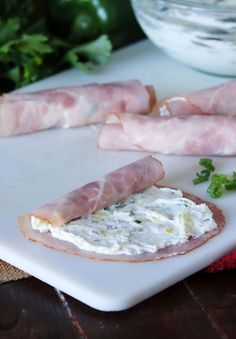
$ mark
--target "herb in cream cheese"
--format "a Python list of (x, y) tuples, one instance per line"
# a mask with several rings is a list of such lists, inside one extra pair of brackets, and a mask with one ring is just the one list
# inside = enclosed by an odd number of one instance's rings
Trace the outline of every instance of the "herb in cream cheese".
[(59, 227), (54, 227), (46, 221), (31, 216), (32, 228), (41, 232), (51, 232), (53, 237), (70, 242), (82, 250), (92, 251), (97, 253), (114, 255), (118, 254), (135, 255), (147, 252), (155, 252), (160, 249), (168, 246), (186, 242), (191, 237), (195, 238), (217, 227), (210, 210), (206, 204), (196, 204), (192, 201), (183, 197), (182, 191), (168, 188), (158, 188), (154, 186), (140, 193), (132, 195), (124, 202), (115, 204)]

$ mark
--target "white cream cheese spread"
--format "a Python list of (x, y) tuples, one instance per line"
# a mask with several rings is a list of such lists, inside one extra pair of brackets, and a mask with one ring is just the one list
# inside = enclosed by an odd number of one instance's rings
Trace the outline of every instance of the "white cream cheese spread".
[(53, 237), (72, 243), (80, 249), (95, 252), (102, 254), (109, 254), (114, 255), (118, 254), (135, 255), (147, 252), (155, 252), (160, 249), (168, 246), (186, 242), (191, 237), (196, 238), (217, 227), (210, 210), (206, 204), (197, 204), (190, 200), (183, 197), (182, 191), (168, 188), (158, 188), (152, 185), (152, 187), (140, 193), (134, 194), (129, 197), (123, 202), (118, 203), (73, 221), (60, 227), (54, 227), (49, 223), (33, 216), (31, 218), (32, 228), (40, 232), (50, 232)]
[(236, 51), (236, 0), (182, 0), (172, 0), (174, 1), (162, 0), (155, 1), (149, 0), (131, 0), (139, 22), (144, 31), (153, 42), (171, 56), (184, 63), (204, 71), (218, 74), (232, 76), (236, 75), (236, 63), (235, 59)]

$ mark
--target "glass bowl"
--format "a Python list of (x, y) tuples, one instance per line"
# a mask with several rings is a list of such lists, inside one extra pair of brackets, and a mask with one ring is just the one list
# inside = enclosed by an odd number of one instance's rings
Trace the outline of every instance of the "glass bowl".
[(232, 76), (236, 75), (236, 0), (184, 0), (180, 1), (176, 0), (132, 0), (132, 4), (137, 18), (143, 30), (153, 43), (162, 49), (170, 56), (197, 69), (207, 72), (220, 75)]

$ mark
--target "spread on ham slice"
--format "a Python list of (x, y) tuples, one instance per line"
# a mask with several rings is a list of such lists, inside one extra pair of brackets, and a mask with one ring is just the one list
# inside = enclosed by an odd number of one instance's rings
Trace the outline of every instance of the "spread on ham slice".
[(161, 116), (173, 116), (203, 114), (209, 114), (213, 115), (217, 114), (230, 115), (236, 115), (236, 81), (230, 81), (210, 88), (199, 90), (198, 91), (168, 98), (160, 102), (159, 107), (159, 112)]
[[(67, 194), (61, 198), (45, 205), (40, 208), (19, 217), (18, 221), (22, 232), (29, 239), (41, 243), (53, 249), (98, 260), (123, 261), (134, 262), (156, 260), (163, 258), (188, 252), (200, 246), (223, 229), (224, 223), (224, 217), (221, 211), (215, 206), (187, 193), (183, 193), (183, 199), (189, 199), (200, 206), (203, 202), (207, 206), (202, 208), (210, 210), (215, 226), (200, 236), (196, 237), (191, 237), (183, 243), (176, 243), (153, 252), (148, 251), (140, 254), (108, 254), (84, 250), (69, 241), (61, 240), (53, 236), (53, 233), (33, 229), (32, 224), (32, 218), (36, 217), (46, 221), (55, 229), (60, 229), (67, 225), (67, 223), (96, 211), (101, 213), (101, 209), (115, 203), (120, 203), (123, 209), (126, 199), (130, 198), (132, 203), (132, 194), (136, 197), (147, 189), (155, 187), (156, 183), (164, 177), (164, 170), (161, 163), (153, 157), (148, 156), (108, 174), (102, 179), (88, 184), (72, 192)], [(164, 193), (168, 191), (171, 196), (173, 189), (165, 188), (161, 188)], [(141, 221), (135, 220), (139, 228)], [(189, 223), (187, 216), (184, 216), (187, 223)], [(181, 191), (175, 191), (178, 196)], [(119, 207), (118, 214), (122, 213)], [(136, 206), (136, 201), (134, 207)]]
[(123, 113), (121, 114), (113, 114), (109, 116), (105, 124), (101, 129), (98, 139), (98, 148), (107, 149), (142, 150), (167, 154), (200, 155), (223, 155), (227, 156), (236, 154), (236, 116), (218, 115), (200, 115), (167, 117), (163, 117), (151, 115), (147, 116), (139, 116), (129, 113)]
[(122, 112), (127, 111), (138, 114), (147, 114), (152, 108), (156, 102), (155, 92), (153, 86), (145, 86), (138, 80), (127, 81), (101, 84), (91, 84), (53, 89), (29, 93), (12, 93), (3, 95), (0, 99), (0, 137), (7, 137), (15, 135), (34, 132), (51, 128), (56, 128), (61, 127), (66, 128), (102, 122), (106, 119), (107, 115), (112, 112)]
[(170, 257), (178, 255), (182, 255), (195, 249), (201, 246), (213, 237), (220, 233), (224, 229), (225, 220), (224, 216), (221, 210), (214, 205), (208, 202), (202, 200), (197, 197), (187, 193), (184, 193), (184, 197), (190, 199), (198, 204), (205, 203), (209, 208), (213, 214), (213, 217), (217, 224), (217, 228), (209, 232), (208, 232), (197, 238), (190, 238), (187, 242), (179, 244), (169, 246), (161, 249), (154, 253), (147, 252), (140, 255), (110, 255), (102, 254), (86, 251), (80, 249), (72, 243), (55, 238), (49, 233), (41, 233), (32, 229), (30, 221), (30, 217), (24, 220), (24, 227), (22, 227), (22, 231), (27, 237), (29, 239), (33, 241), (38, 242), (48, 247), (59, 251), (92, 259), (104, 261), (112, 261), (135, 262), (156, 261), (161, 259)]

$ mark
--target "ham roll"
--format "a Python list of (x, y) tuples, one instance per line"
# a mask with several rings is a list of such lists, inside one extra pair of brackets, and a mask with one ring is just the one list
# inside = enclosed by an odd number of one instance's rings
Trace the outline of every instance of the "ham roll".
[(106, 260), (106, 256), (101, 255), (97, 253), (92, 253), (82, 250), (70, 242), (61, 240), (52, 236), (50, 232), (43, 233), (33, 229), (32, 224), (32, 217), (38, 218), (50, 223), (53, 227), (60, 228), (66, 223), (79, 218), (97, 210), (107, 207), (112, 204), (120, 201), (132, 194), (143, 190), (150, 187), (164, 177), (164, 170), (162, 164), (157, 160), (149, 156), (123, 167), (108, 174), (101, 179), (90, 183), (74, 191), (67, 194), (62, 197), (18, 218), (19, 225), (22, 232), (28, 239), (42, 244), (56, 250), (97, 259)]
[[(57, 250), (98, 260), (122, 261), (133, 262), (151, 261), (186, 253), (200, 246), (217, 234), (223, 229), (225, 220), (221, 211), (214, 205), (204, 201), (188, 193), (183, 193), (183, 198), (189, 199), (196, 204), (206, 204), (210, 211), (216, 227), (210, 227), (209, 230), (197, 237), (190, 237), (184, 242), (174, 241), (174, 244), (161, 248), (156, 251), (147, 251), (136, 254), (119, 253), (115, 254), (92, 251), (82, 249), (67, 238), (63, 239), (53, 236), (52, 228), (61, 231), (69, 222), (96, 211), (109, 206), (115, 203), (120, 202), (116, 208), (125, 204), (126, 198), (135, 193), (141, 192), (146, 189), (152, 187), (164, 177), (164, 170), (161, 163), (153, 157), (149, 156), (121, 168), (108, 174), (103, 178), (88, 184), (62, 197), (18, 218), (21, 231), (29, 239), (33, 241), (39, 242), (48, 247)], [(33, 218), (37, 218), (44, 223), (50, 223), (51, 231), (33, 228)], [(134, 220), (140, 225), (141, 220)], [(122, 212), (119, 207), (118, 214)], [(105, 240), (106, 234), (102, 233)], [(129, 224), (123, 226), (129, 228)], [(123, 242), (128, 241), (124, 238)], [(150, 199), (147, 203), (150, 204)], [(144, 232), (144, 229), (139, 231)]]
[(90, 183), (69, 193), (54, 201), (50, 202), (35, 210), (23, 216), (19, 217), (19, 220), (23, 233), (27, 235), (27, 231), (25, 228), (25, 221), (32, 216), (45, 220), (57, 227), (76, 219), (120, 201), (132, 194), (143, 190), (150, 187), (164, 177), (164, 170), (162, 164), (156, 159), (150, 156), (144, 158), (114, 171), (108, 174), (101, 179)]
[(224, 83), (217, 86), (178, 96), (171, 97), (164, 100), (160, 102), (159, 106), (159, 112), (161, 116), (171, 116), (192, 115), (201, 114), (199, 115), (209, 114), (213, 115), (217, 114), (224, 115), (236, 115), (236, 81), (229, 81), (231, 82)]
[(145, 116), (139, 116), (129, 113), (113, 114), (109, 116), (105, 124), (101, 129), (98, 139), (98, 145), (101, 149), (136, 150), (155, 152), (166, 154), (199, 155), (223, 155), (227, 156), (236, 154), (236, 116), (216, 115), (198, 115), (175, 117)]
[(147, 114), (156, 103), (155, 92), (153, 86), (145, 86), (138, 80), (127, 81), (101, 84), (91, 84), (53, 89), (29, 93), (12, 93), (3, 95), (0, 99), (0, 137), (7, 137), (15, 135), (34, 132), (51, 128), (65, 128), (97, 123), (105, 121), (108, 114), (112, 112), (122, 112), (127, 111), (138, 114)]

